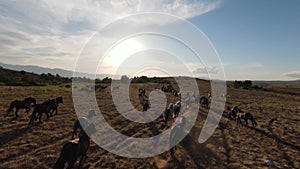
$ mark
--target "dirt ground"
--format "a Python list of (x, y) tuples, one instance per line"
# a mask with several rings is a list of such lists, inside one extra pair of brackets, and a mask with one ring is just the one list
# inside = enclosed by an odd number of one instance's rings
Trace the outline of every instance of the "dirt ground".
[[(170, 168), (174, 169), (193, 168), (215, 168), (219, 169), (226, 168), (272, 168), (265, 164), (265, 160), (271, 160), (274, 168), (300, 168), (300, 85), (286, 86), (277, 86), (268, 91), (263, 91), (236, 89), (229, 85), (227, 89), (227, 101), (226, 105), (231, 107), (236, 105), (246, 112), (251, 112), (255, 117), (258, 124), (256, 128), (239, 126), (236, 122), (223, 117), (212, 137), (203, 144), (199, 144), (197, 140), (208, 112), (206, 108), (200, 107), (196, 123), (189, 134), (185, 137), (177, 147), (175, 153), (175, 158), (171, 158), (168, 152), (147, 159), (134, 159), (117, 156), (101, 148), (92, 142), (84, 168), (124, 169), (139, 168)], [(52, 168), (58, 156), (63, 145), (71, 139), (72, 126), (77, 117), (73, 106), (71, 89), (57, 86), (37, 87), (22, 87), (0, 86), (0, 168), (7, 169), (35, 169)], [(138, 137), (148, 137), (161, 132), (168, 128), (160, 118), (153, 121), (153, 125), (149, 125), (130, 122), (117, 112), (111, 97), (109, 85), (108, 88), (97, 91), (98, 105), (108, 123), (116, 130), (129, 136)], [(28, 127), (29, 117), (22, 109), (19, 113), (20, 117), (16, 120), (13, 113), (4, 119), (9, 104), (16, 99), (20, 100), (29, 96), (35, 97), (39, 103), (51, 98), (62, 96), (65, 102), (59, 106), (58, 114), (47, 120), (45, 116), (42, 123)], [(132, 84), (130, 90), (130, 99), (133, 106), (142, 111), (138, 98), (138, 88), (142, 87), (146, 89), (146, 94), (149, 95), (150, 91), (160, 85), (152, 83), (145, 84)], [(200, 88), (200, 94), (206, 96), (209, 89), (209, 81), (198, 81)], [(168, 103), (174, 103), (180, 99), (167, 93)]]

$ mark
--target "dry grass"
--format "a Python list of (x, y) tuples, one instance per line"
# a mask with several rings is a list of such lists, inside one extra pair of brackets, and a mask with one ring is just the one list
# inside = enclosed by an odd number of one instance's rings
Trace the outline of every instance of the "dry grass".
[[(267, 168), (263, 162), (267, 159), (272, 160), (277, 168), (300, 168), (300, 108), (299, 104), (300, 96), (290, 92), (298, 93), (300, 89), (294, 86), (291, 90), (288, 86), (274, 88), (271, 92), (259, 91), (250, 91), (228, 87), (227, 106), (237, 105), (247, 112), (253, 113), (257, 119), (258, 125), (256, 129), (249, 127), (240, 127), (233, 121), (223, 118), (213, 136), (204, 144), (200, 144), (196, 141), (207, 114), (207, 109), (200, 108), (197, 122), (187, 137), (177, 146), (175, 154), (176, 159), (170, 160), (168, 153), (145, 159), (131, 159), (117, 156), (102, 149), (93, 143), (88, 153), (89, 157), (85, 163), (83, 168), (176, 168), (180, 169), (185, 168)], [(51, 168), (58, 157), (62, 147), (71, 137), (72, 126), (76, 116), (72, 103), (71, 89), (56, 87), (15, 87), (1, 86), (0, 109), (2, 113), (0, 117), (0, 168), (30, 168), (34, 169)], [(167, 129), (160, 119), (155, 120), (152, 125), (143, 125), (131, 122), (119, 114), (113, 105), (109, 87), (107, 89), (97, 92), (97, 96), (99, 107), (102, 111), (105, 118), (116, 130), (129, 136), (138, 137), (148, 137), (161, 132)], [(44, 119), (42, 124), (28, 128), (28, 115), (21, 111), (19, 113), (20, 117), (14, 121), (13, 114), (4, 119), (3, 117), (11, 101), (24, 98), (28, 96), (32, 96), (37, 98), (38, 103), (58, 96), (63, 96), (64, 102), (59, 108), (59, 114), (48, 120)], [(147, 84), (131, 84), (130, 95), (131, 102), (138, 110), (142, 110), (138, 100), (137, 92), (139, 87), (146, 87), (147, 93), (158, 85), (149, 83)], [(205, 95), (209, 89), (209, 82), (199, 81), (200, 93)], [(168, 102), (175, 102), (178, 98), (168, 95)], [(278, 119), (269, 125), (269, 121), (274, 118)], [(263, 109), (263, 113), (259, 113), (259, 106)]]

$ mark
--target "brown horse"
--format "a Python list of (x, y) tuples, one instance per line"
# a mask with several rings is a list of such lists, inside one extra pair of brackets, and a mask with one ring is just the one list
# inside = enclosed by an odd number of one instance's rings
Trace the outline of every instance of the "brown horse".
[(67, 161), (68, 165), (67, 169), (72, 169), (78, 158), (79, 156), (80, 158), (80, 160), (78, 168), (80, 169), (83, 163), (84, 158), (88, 157), (87, 156), (86, 154), (90, 146), (90, 138), (87, 133), (92, 134), (95, 132), (95, 128), (94, 124), (90, 124), (86, 130), (81, 132), (79, 139), (71, 141), (70, 141), (64, 145), (62, 149), (59, 157), (55, 164), (54, 169), (63, 169)]
[(16, 109), (15, 114), (16, 117), (18, 117), (18, 116), (17, 112), (18, 114), (19, 109), (23, 109), (27, 110), (24, 112), (28, 114), (28, 112), (32, 109), (30, 108), (32, 103), (35, 105), (36, 105), (36, 99), (31, 97), (27, 97), (29, 98), (26, 98), (22, 101), (16, 100), (11, 103), (7, 111), (7, 113), (4, 117), (4, 118), (8, 116), (10, 112), (12, 112), (14, 108)]

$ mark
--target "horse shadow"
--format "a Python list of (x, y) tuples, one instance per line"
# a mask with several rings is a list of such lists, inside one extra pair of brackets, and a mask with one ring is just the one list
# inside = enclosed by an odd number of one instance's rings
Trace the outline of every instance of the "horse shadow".
[(219, 125), (219, 127), (221, 131), (222, 143), (225, 150), (226, 161), (228, 165), (231, 161), (231, 149), (229, 145), (227, 140), (229, 139), (226, 136), (225, 132), (224, 132), (227, 127), (228, 127), (229, 121), (226, 122), (228, 123), (224, 123), (220, 122)]
[(24, 127), (20, 129), (16, 129), (11, 131), (6, 131), (8, 132), (1, 133), (0, 138), (0, 147), (1, 147), (11, 141), (25, 134), (29, 131), (30, 127), (26, 126), (27, 127)]
[(268, 137), (269, 138), (273, 139), (279, 143), (283, 144), (299, 151), (300, 153), (300, 146), (293, 144), (284, 140), (273, 134), (268, 133), (260, 129), (247, 126), (246, 127), (248, 128), (256, 131), (257, 132), (258, 132)]
[(194, 162), (198, 169), (204, 169), (208, 167), (209, 166), (212, 159), (216, 159), (215, 160), (218, 166), (224, 166), (227, 164), (223, 164), (222, 160), (211, 150), (210, 149), (205, 147), (204, 144), (200, 144), (197, 140), (198, 136), (200, 131), (194, 127), (191, 130), (190, 134), (185, 137), (182, 141), (181, 144), (183, 147), (188, 153)]

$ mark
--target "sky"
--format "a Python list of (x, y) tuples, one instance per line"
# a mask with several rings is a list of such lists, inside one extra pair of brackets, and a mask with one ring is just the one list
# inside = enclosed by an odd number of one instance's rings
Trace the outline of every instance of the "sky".
[[(87, 0), (65, 1), (55, 0), (49, 1), (41, 0), (12, 1), (0, 1), (0, 62), (9, 64), (30, 65), (35, 65), (52, 68), (60, 68), (68, 70), (75, 70), (92, 73), (123, 73), (131, 76), (144, 74), (149, 75), (193, 75), (199, 77), (223, 75), (229, 80), (291, 80), (300, 79), (300, 27), (300, 0), (274, 0), (270, 1), (252, 0), (205, 0), (201, 1), (191, 0), (129, 0), (125, 1), (113, 0)], [(154, 25), (158, 31), (167, 34), (183, 35), (184, 44), (173, 38), (152, 34), (124, 37), (124, 35), (133, 34), (147, 30), (153, 30)], [(169, 14), (171, 18), (165, 17), (130, 17), (145, 12), (157, 12)], [(199, 50), (200, 59), (194, 55), (191, 49)], [(194, 25), (201, 33), (193, 32), (190, 24)], [(172, 20), (171, 16), (178, 17), (187, 21)], [(131, 18), (123, 22), (115, 21), (125, 17)], [(111, 47), (109, 51), (103, 50)], [(137, 25), (133, 29), (131, 25)], [(211, 50), (215, 48), (215, 53)]]

